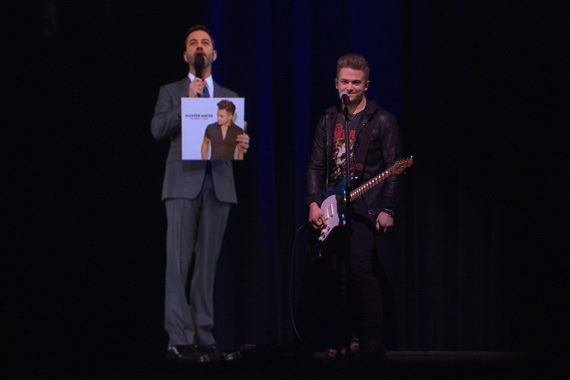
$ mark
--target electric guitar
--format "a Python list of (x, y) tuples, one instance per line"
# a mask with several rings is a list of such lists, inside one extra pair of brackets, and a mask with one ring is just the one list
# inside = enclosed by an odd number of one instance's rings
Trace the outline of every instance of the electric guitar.
[[(327, 194), (333, 194), (326, 196), (320, 207), (326, 218), (327, 225), (320, 231), (317, 244), (322, 244), (332, 231), (336, 227), (345, 223), (342, 212), (346, 203), (346, 198), (344, 186), (344, 180), (331, 192)], [(413, 164), (413, 156), (397, 161), (394, 165), (360, 186), (349, 192), (350, 200), (356, 199), (382, 182), (394, 174), (398, 175)]]

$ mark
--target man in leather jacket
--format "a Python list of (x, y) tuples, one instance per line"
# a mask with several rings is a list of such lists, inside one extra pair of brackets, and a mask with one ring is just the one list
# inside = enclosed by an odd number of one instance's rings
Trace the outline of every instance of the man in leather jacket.
[[(325, 240), (323, 249), (333, 251), (344, 259), (349, 255), (350, 261), (344, 262), (350, 270), (349, 274), (348, 291), (345, 295), (349, 314), (351, 334), (356, 334), (359, 340), (361, 355), (384, 358), (381, 297), (377, 273), (376, 239), (388, 233), (394, 225), (394, 211), (398, 198), (400, 177), (394, 174), (372, 188), (360, 197), (352, 200), (352, 220), (350, 224), (349, 245), (350, 249), (346, 248), (347, 234), (337, 234), (326, 239), (340, 238), (343, 243), (338, 244)], [(400, 134), (395, 117), (364, 96), (369, 84), (369, 64), (361, 55), (349, 54), (338, 59), (335, 86), (340, 94), (346, 93), (350, 101), (348, 106), (349, 134), (349, 153), (353, 187), (364, 183), (391, 167), (401, 156), (402, 151)], [(309, 223), (316, 229), (324, 229), (327, 225), (326, 217), (320, 207), (323, 192), (332, 190), (346, 175), (345, 120), (341, 103), (336, 107), (328, 108), (317, 124), (307, 177), (307, 203), (309, 207)], [(346, 227), (341, 227), (337, 230), (342, 231)]]

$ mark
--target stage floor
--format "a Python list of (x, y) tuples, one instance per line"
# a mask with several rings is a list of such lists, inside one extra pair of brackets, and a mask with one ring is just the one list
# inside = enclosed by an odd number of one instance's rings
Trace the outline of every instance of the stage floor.
[(50, 369), (45, 371), (40, 370), (33, 373), (23, 370), (12, 373), (6, 378), (23, 379), (27, 378), (34, 379), (140, 379), (172, 380), (183, 379), (327, 379), (451, 379), (549, 379), (558, 378), (550, 366), (543, 365), (535, 361), (529, 354), (510, 352), (462, 352), (440, 351), (392, 351), (387, 353), (387, 361), (382, 363), (363, 363), (358, 361), (332, 359), (323, 352), (314, 353), (271, 350), (244, 353), (243, 360), (232, 362), (183, 363), (159, 358), (122, 365), (117, 364), (94, 363), (86, 367)]

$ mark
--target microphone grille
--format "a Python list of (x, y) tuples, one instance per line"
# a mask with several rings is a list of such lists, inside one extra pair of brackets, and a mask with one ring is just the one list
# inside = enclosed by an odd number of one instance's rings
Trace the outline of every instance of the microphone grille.
[(339, 94), (339, 97), (341, 101), (344, 105), (349, 105), (350, 103), (350, 99), (347, 91), (344, 91)]

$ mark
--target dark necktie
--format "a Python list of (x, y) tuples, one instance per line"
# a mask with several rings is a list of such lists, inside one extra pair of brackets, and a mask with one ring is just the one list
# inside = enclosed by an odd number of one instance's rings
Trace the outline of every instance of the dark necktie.
[[(210, 97), (209, 91), (207, 86), (205, 85), (204, 84), (203, 94), (202, 92), (202, 97)], [(206, 174), (211, 174), (211, 164), (210, 160), (207, 160), (206, 165)]]

